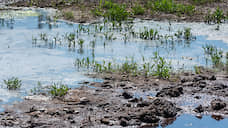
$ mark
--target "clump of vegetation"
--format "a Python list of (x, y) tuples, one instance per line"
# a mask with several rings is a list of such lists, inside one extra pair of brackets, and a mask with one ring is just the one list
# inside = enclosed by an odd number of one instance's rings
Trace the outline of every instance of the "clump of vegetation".
[(196, 7), (192, 5), (188, 5), (178, 4), (174, 3), (173, 0), (157, 0), (153, 3), (152, 8), (153, 10), (158, 11), (169, 13), (175, 13), (182, 14), (193, 15), (195, 8)]
[(139, 34), (141, 39), (150, 40), (154, 40), (159, 38), (158, 31), (153, 29), (149, 29), (145, 27), (144, 26), (144, 31), (140, 33)]
[(226, 71), (228, 74), (228, 52), (226, 52)]
[(160, 77), (158, 78), (168, 79), (170, 76), (171, 67), (170, 65), (172, 64), (168, 63), (167, 62), (163, 57), (157, 55), (159, 54), (156, 52), (155, 52), (154, 56), (155, 55), (154, 59), (155, 63), (155, 71), (154, 75)]
[(198, 66), (194, 66), (194, 70), (196, 74), (200, 74), (201, 72), (200, 67)]
[(46, 42), (48, 41), (48, 38), (46, 33), (40, 33), (40, 40), (42, 40)]
[(194, 4), (199, 5), (209, 3), (218, 2), (222, 0), (191, 0)]
[(204, 53), (209, 56), (211, 60), (214, 67), (218, 68), (222, 68), (224, 65), (222, 61), (223, 55), (223, 51), (212, 45), (205, 45), (204, 47), (203, 45)]
[(72, 46), (75, 47), (75, 33), (72, 33), (68, 34), (66, 38), (67, 38), (68, 42), (68, 48), (71, 48)]
[(219, 24), (225, 22), (226, 18), (225, 14), (224, 14), (223, 10), (222, 10), (218, 7), (215, 12), (211, 13), (211, 11), (209, 10), (207, 15), (205, 17), (205, 22), (209, 24), (215, 23), (213, 24)]
[(192, 38), (191, 29), (192, 28), (185, 28), (184, 34), (184, 38), (187, 40), (190, 40)]
[(65, 95), (69, 89), (68, 86), (65, 85), (60, 83), (55, 83), (51, 86), (50, 90), (50, 94), (55, 97), (61, 97)]
[(68, 12), (63, 12), (64, 19), (65, 17), (66, 19), (67, 20), (73, 20), (74, 19), (74, 15), (72, 11), (66, 11)]
[(22, 85), (22, 81), (20, 80), (16, 77), (13, 77), (7, 80), (4, 80), (4, 82), (7, 87), (7, 89), (11, 90), (15, 90), (19, 89)]
[(120, 22), (128, 19), (129, 14), (126, 9), (126, 5), (113, 4), (111, 8), (110, 8), (105, 12), (104, 17), (108, 19), (108, 20)]
[(91, 11), (93, 15), (98, 16), (103, 16), (103, 11), (100, 10), (102, 9), (96, 8), (94, 9), (91, 10)]
[(132, 8), (134, 16), (135, 15), (143, 15), (145, 12), (145, 8), (144, 8), (139, 4), (138, 4), (133, 7)]
[(154, 57), (152, 57), (152, 62), (147, 62), (143, 59), (144, 64), (137, 64), (133, 57), (130, 60), (126, 58), (126, 60), (122, 63), (118, 64), (110, 62), (103, 61), (103, 63), (100, 63), (96, 61), (93, 59), (89, 59), (89, 57), (81, 59), (76, 59), (75, 64), (75, 65), (78, 69), (85, 68), (88, 70), (92, 70), (92, 71), (100, 73), (105, 72), (113, 72), (124, 73), (129, 74), (134, 76), (136, 75), (155, 76), (156, 76), (163, 79), (167, 79), (170, 77), (171, 67), (169, 63), (166, 62), (164, 58), (159, 56), (156, 52)]

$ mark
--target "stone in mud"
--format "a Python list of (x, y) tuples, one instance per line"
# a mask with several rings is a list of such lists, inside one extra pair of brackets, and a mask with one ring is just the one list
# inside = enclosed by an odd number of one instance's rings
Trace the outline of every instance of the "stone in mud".
[(112, 85), (103, 83), (101, 85), (102, 88), (107, 88), (108, 89), (112, 88)]
[(196, 96), (193, 98), (197, 99), (201, 99), (201, 96)]
[(107, 125), (109, 125), (110, 121), (108, 120), (110, 119), (105, 118), (101, 119), (101, 123)]
[(43, 95), (34, 95), (32, 96), (25, 96), (25, 98), (23, 99), (27, 100), (40, 101), (49, 101), (50, 99), (51, 98)]
[(150, 106), (151, 104), (151, 102), (143, 101), (139, 103), (138, 102), (137, 107), (141, 107)]
[(160, 119), (157, 117), (156, 117), (154, 112), (152, 111), (146, 111), (142, 113), (139, 115), (139, 120), (146, 123), (157, 123)]
[(221, 81), (217, 80), (218, 81), (214, 81), (213, 86), (210, 88), (215, 91), (218, 90), (226, 89), (228, 86), (228, 85), (225, 81)]
[(128, 121), (126, 119), (122, 118), (121, 117), (120, 124), (120, 125), (124, 127), (128, 126)]
[(181, 87), (171, 87), (169, 88), (164, 88), (159, 92), (156, 94), (156, 97), (166, 97), (164, 96), (176, 97), (181, 96), (179, 95), (183, 94), (183, 88)]
[(202, 105), (200, 105), (193, 110), (198, 113), (204, 112), (204, 107), (203, 109)]
[(205, 77), (197, 76), (195, 78), (194, 76), (193, 82), (197, 82), (205, 79), (203, 78)]
[(190, 82), (192, 81), (192, 78), (190, 77), (182, 76), (181, 78), (180, 76), (181, 83)]
[(212, 100), (211, 103), (211, 108), (214, 110), (218, 110), (222, 109), (226, 107), (226, 103), (220, 99), (214, 99), (216, 100)]
[(134, 98), (128, 101), (131, 102), (135, 103), (139, 101), (139, 99), (138, 98)]
[(116, 85), (119, 87), (125, 87), (127, 85), (123, 82), (119, 83)]
[(129, 92), (125, 91), (122, 93), (122, 96), (126, 99), (128, 99), (133, 98), (133, 94)]
[(213, 76), (209, 77), (209, 80), (216, 80), (217, 79), (215, 75), (211, 75)]
[(69, 90), (66, 95), (65, 95), (63, 100), (66, 102), (80, 102), (79, 92), (80, 94), (79, 90)]
[(175, 104), (174, 104), (171, 102), (164, 99), (158, 98), (153, 101), (151, 106), (150, 109), (154, 111), (156, 115), (161, 116), (167, 118), (174, 117), (178, 114), (176, 113), (182, 109), (176, 107)]
[(82, 97), (81, 99), (80, 97), (80, 101), (79, 104), (84, 105), (88, 104), (90, 101), (88, 98), (84, 97)]
[(194, 82), (186, 82), (179, 85), (183, 86), (194, 86)]

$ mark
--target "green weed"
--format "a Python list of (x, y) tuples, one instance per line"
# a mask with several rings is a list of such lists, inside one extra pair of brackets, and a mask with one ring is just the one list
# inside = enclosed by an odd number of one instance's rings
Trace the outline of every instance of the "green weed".
[(158, 31), (153, 29), (149, 29), (145, 27), (144, 26), (144, 31), (140, 33), (139, 34), (141, 39), (150, 40), (155, 40), (159, 38)]
[(145, 12), (145, 8), (144, 8), (140, 5), (138, 4), (133, 7), (132, 8), (134, 16), (135, 15), (143, 15)]
[(192, 28), (185, 28), (184, 33), (184, 37), (186, 40), (190, 40), (192, 38), (191, 29)]
[(72, 11), (67, 11), (69, 12), (64, 12), (63, 15), (65, 18), (65, 19), (69, 20), (73, 20), (74, 19), (74, 15)]
[(126, 5), (112, 4), (114, 5), (105, 12), (104, 17), (108, 19), (108, 20), (120, 22), (128, 19), (129, 14), (126, 9)]
[(69, 89), (66, 85), (59, 83), (56, 84), (55, 82), (51, 87), (50, 90), (50, 94), (55, 97), (61, 97), (65, 95)]
[(218, 68), (222, 68), (224, 64), (223, 64), (222, 60), (223, 56), (223, 51), (220, 49), (219, 49), (212, 45), (205, 45), (204, 47), (203, 45), (204, 53), (209, 56), (211, 60), (214, 67)]
[(178, 4), (174, 3), (173, 0), (156, 0), (152, 6), (152, 9), (158, 11), (169, 13), (175, 13), (182, 14), (193, 15), (195, 8), (196, 7), (192, 5), (188, 5)]
[(6, 88), (10, 90), (15, 90), (19, 89), (22, 85), (22, 81), (20, 80), (16, 77), (13, 77), (7, 80), (4, 80), (4, 84), (8, 87)]
[(157, 52), (154, 53), (154, 59), (155, 63), (154, 67), (155, 65), (155, 71), (154, 75), (160, 77), (158, 78), (168, 79), (170, 77), (171, 67), (170, 65), (172, 64), (168, 63), (167, 62), (163, 57), (159, 56)]
[(225, 22), (226, 18), (225, 14), (224, 14), (223, 10), (222, 10), (218, 7), (215, 12), (211, 13), (210, 9), (207, 14), (204, 19), (206, 19), (204, 21), (209, 24), (216, 23), (214, 24), (219, 24)]

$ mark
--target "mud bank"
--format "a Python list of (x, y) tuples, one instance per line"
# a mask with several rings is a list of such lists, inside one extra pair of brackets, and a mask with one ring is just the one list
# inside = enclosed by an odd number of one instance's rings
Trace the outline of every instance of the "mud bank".
[[(216, 10), (218, 7), (223, 10), (224, 14), (225, 13), (227, 12), (228, 4), (226, 0), (216, 1), (207, 2), (203, 3), (194, 3), (194, 1), (190, 0), (185, 0), (181, 1), (175, 0), (174, 3), (176, 4), (180, 4), (186, 6), (190, 5), (194, 6), (193, 12), (195, 13), (191, 14), (187, 14), (186, 12), (187, 8), (184, 12), (178, 13), (177, 12), (171, 13), (168, 11), (155, 11), (148, 7), (151, 1), (149, 0), (144, 1), (130, 0), (115, 0), (112, 2), (120, 4), (125, 4), (126, 6), (126, 10), (130, 13), (130, 17), (151, 20), (155, 20), (159, 21), (163, 20), (176, 21), (185, 21), (192, 22), (194, 21), (201, 22), (205, 20), (205, 16), (208, 15), (208, 11), (211, 10), (212, 12)], [(16, 1), (13, 3), (9, 4), (10, 6), (25, 7), (29, 7), (33, 6), (38, 7), (45, 8), (49, 7), (58, 9), (62, 11), (63, 15), (65, 13), (72, 12), (72, 17), (68, 19), (65, 15), (63, 18), (76, 22), (84, 23), (85, 22), (92, 22), (97, 19), (101, 18), (102, 17), (98, 15), (94, 15), (96, 9), (99, 9), (101, 1), (97, 0), (79, 1), (72, 2), (68, 2), (60, 0), (51, 0), (47, 1), (43, 0), (38, 0), (32, 1), (25, 0), (21, 1)], [(145, 10), (143, 14), (137, 15), (132, 14), (132, 11), (135, 6), (135, 5), (139, 5), (143, 7)], [(103, 4), (105, 3), (103, 0)]]
[(103, 78), (104, 82), (91, 82), (85, 81), (80, 88), (69, 90), (67, 94), (63, 97), (53, 98), (45, 96), (28, 96), (25, 101), (7, 107), (6, 111), (1, 114), (0, 122), (1, 126), (20, 127), (143, 127), (150, 127), (165, 126), (172, 123), (179, 115), (189, 113), (194, 115), (200, 118), (204, 115), (211, 115), (216, 119), (221, 119), (228, 116), (228, 77), (227, 75), (207, 74), (209, 73), (197, 74), (185, 73), (168, 81), (154, 78), (140, 76), (134, 77), (124, 74), (112, 74), (94, 74), (89, 76), (94, 77)]

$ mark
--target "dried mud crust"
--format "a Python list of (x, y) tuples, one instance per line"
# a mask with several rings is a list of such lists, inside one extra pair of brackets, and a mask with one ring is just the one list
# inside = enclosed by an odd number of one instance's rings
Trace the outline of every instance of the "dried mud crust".
[[(99, 7), (99, 0), (86, 0), (80, 3), (76, 3), (72, 5), (63, 3), (63, 1), (61, 0), (36, 0), (36, 2), (34, 1), (32, 5), (38, 7), (44, 8), (46, 7), (50, 7), (58, 9), (62, 11), (63, 13), (68, 12), (73, 12), (73, 16), (74, 15), (73, 19), (66, 19), (76, 22), (83, 22), (81, 23), (88, 22), (92, 22), (95, 20), (101, 18), (92, 14), (92, 10)], [(189, 21), (187, 22), (200, 21), (198, 22), (204, 21), (204, 16), (206, 16), (208, 11), (210, 10), (215, 11), (218, 6), (221, 9), (226, 13), (228, 10), (228, 1), (226, 0), (220, 0), (217, 2), (215, 2), (203, 4), (199, 4), (195, 5), (195, 12), (194, 14), (190, 16), (185, 14), (181, 14), (181, 16), (176, 15), (178, 14), (173, 14), (161, 12), (154, 12), (154, 10), (151, 14), (151, 10), (146, 10), (144, 14), (142, 15), (137, 15), (131, 16), (135, 18), (146, 19), (161, 20), (182, 21)], [(141, 4), (143, 7), (146, 3), (146, 1), (140, 2), (136, 0), (114, 0), (114, 2), (121, 4), (127, 4), (128, 6), (127, 10), (131, 13), (131, 7), (132, 7), (137, 3)], [(31, 3), (27, 0), (23, 0), (10, 5), (21, 7), (26, 7), (31, 6)], [(180, 0), (175, 0), (175, 3), (181, 3), (185, 5), (191, 5), (193, 1), (189, 0), (185, 0), (179, 1)]]
[[(227, 91), (228, 83), (228, 76), (224, 75), (202, 74), (197, 75), (187, 73), (183, 74), (180, 78), (176, 78), (171, 81), (161, 80), (151, 77), (146, 77), (140, 76), (134, 77), (124, 74), (108, 73), (110, 74), (99, 74), (89, 75), (92, 77), (101, 78), (105, 80), (102, 82), (82, 82), (86, 85), (76, 89), (69, 90), (67, 94), (63, 97), (50, 99), (41, 97), (42, 98), (31, 98), (20, 103), (15, 104), (12, 106), (8, 106), (5, 112), (1, 113), (0, 120), (0, 125), (4, 127), (8, 126), (13, 127), (150, 127), (158, 126), (159, 122), (164, 126), (168, 125), (174, 121), (178, 115), (189, 112), (198, 116), (205, 113), (213, 115), (212, 117), (217, 118), (221, 116), (226, 117), (228, 116), (228, 89)], [(186, 96), (193, 99), (198, 100), (205, 96), (207, 104), (206, 104), (201, 101), (196, 108), (192, 107), (189, 111), (186, 111), (187, 106), (180, 105), (178, 101), (185, 101)]]

